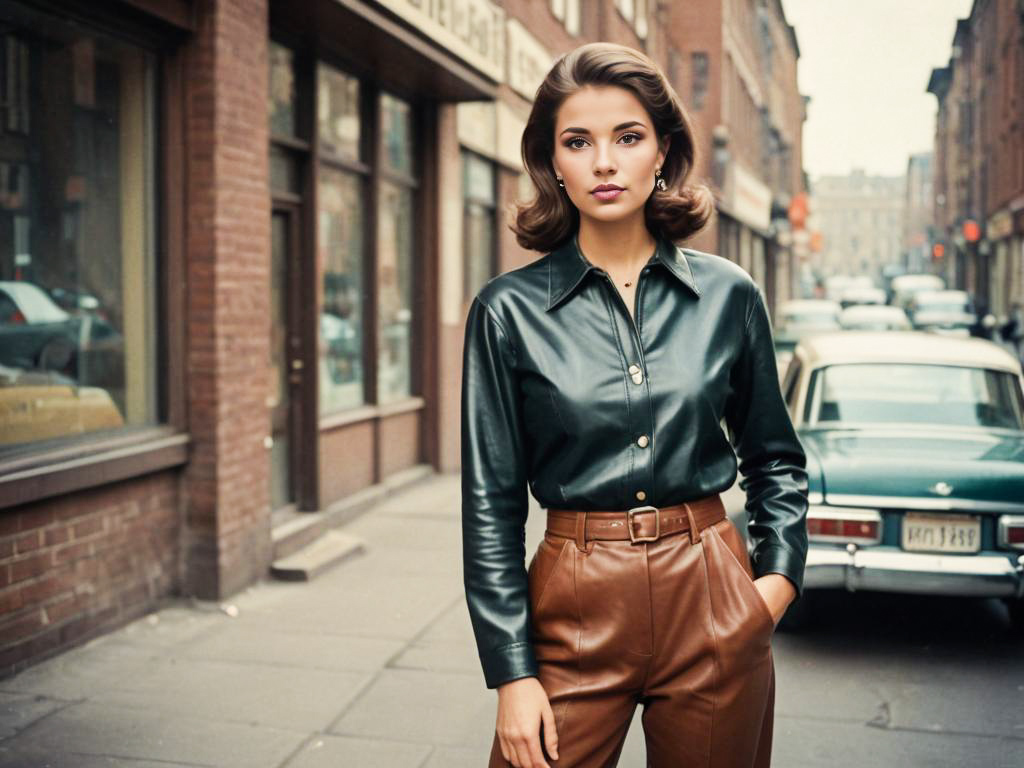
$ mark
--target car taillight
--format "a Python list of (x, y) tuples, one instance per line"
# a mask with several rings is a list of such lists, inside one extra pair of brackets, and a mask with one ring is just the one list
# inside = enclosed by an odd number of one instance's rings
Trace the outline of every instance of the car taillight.
[(876, 543), (881, 542), (881, 516), (878, 510), (811, 505), (808, 512), (807, 527), (809, 538), (813, 540), (841, 543), (851, 542)]
[(997, 525), (997, 537), (998, 545), (1002, 548), (1009, 548), (1024, 549), (1024, 515), (1002, 515), (998, 518)]

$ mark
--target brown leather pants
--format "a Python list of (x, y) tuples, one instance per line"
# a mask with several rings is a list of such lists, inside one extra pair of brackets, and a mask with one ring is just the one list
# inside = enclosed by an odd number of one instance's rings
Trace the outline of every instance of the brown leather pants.
[[(698, 522), (694, 544), (688, 530), (664, 535), (656, 541), (588, 540), (580, 549), (581, 538), (551, 534), (552, 509), (548, 511), (549, 526), (529, 566), (531, 629), (541, 683), (549, 697), (556, 723), (560, 760), (554, 761), (541, 746), (549, 765), (594, 768), (616, 765), (637, 704), (641, 704), (648, 765), (654, 768), (767, 768), (770, 764), (774, 714), (774, 666), (771, 645), (775, 625), (766, 603), (753, 583), (751, 564), (741, 535), (727, 518)], [(503, 758), (496, 733), (489, 760), (489, 768), (506, 768), (512, 764)]]

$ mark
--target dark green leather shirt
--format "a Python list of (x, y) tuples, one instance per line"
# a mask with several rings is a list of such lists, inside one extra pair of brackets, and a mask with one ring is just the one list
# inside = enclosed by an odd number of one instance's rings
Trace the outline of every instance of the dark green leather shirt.
[(638, 279), (635, 295), (635, 324), (608, 273), (588, 262), (573, 236), (557, 249), (524, 266), (497, 276), (482, 287), (470, 306), (465, 332), (462, 391), (462, 518), (464, 579), (468, 608), (488, 689), (539, 672), (529, 639), (528, 583), (525, 562), (525, 525), (529, 490), (543, 508), (622, 510), (641, 505), (667, 506), (725, 491), (743, 474), (755, 575), (777, 571), (790, 579), (800, 594), (807, 547), (807, 462), (779, 390), (770, 321), (760, 290), (744, 270), (724, 258), (683, 248), (662, 237)]

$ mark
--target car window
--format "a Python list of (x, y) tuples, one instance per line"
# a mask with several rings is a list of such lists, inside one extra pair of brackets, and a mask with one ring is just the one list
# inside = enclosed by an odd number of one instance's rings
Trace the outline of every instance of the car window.
[(1024, 397), (1017, 377), (1009, 373), (972, 367), (919, 364), (848, 364), (829, 366), (818, 371), (812, 386), (821, 388), (820, 392), (812, 390), (814, 405), (809, 409), (814, 423), (918, 423), (1024, 429)]
[(801, 366), (799, 359), (794, 357), (791, 361), (787, 369), (784, 379), (783, 385), (784, 399), (791, 414), (794, 414), (795, 403), (797, 392), (797, 384), (799, 377)]

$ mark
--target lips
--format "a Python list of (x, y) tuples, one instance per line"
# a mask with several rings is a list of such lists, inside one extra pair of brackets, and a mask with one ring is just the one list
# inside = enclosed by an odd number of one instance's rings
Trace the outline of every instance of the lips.
[(617, 198), (624, 189), (611, 185), (611, 186), (599, 187), (592, 191), (592, 195), (598, 200), (607, 201)]
[(622, 188), (615, 185), (600, 185), (592, 189), (592, 193), (595, 193), (605, 191), (621, 191)]

